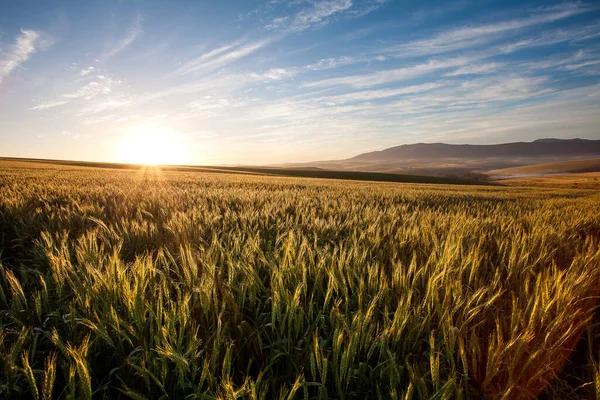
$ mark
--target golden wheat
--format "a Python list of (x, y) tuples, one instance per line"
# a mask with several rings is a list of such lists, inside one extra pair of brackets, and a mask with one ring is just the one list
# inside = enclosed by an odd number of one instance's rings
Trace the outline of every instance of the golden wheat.
[(0, 169), (0, 396), (44, 398), (288, 398), (441, 398), (590, 398), (600, 389), (599, 327), (594, 318), (600, 286), (600, 193), (587, 191), (378, 183), (165, 171), (159, 176), (134, 171), (67, 167), (3, 162)]

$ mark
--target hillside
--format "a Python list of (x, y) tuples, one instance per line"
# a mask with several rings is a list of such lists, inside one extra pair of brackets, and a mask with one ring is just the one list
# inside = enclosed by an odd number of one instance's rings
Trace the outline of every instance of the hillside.
[(504, 185), (524, 187), (564, 188), (577, 189), (589, 189), (600, 190), (600, 172), (587, 172), (585, 173), (570, 173), (554, 175), (547, 175), (527, 176), (516, 178), (504, 179), (500, 182)]
[(589, 159), (550, 163), (537, 164), (524, 166), (492, 170), (485, 173), (487, 175), (496, 179), (501, 179), (511, 177), (527, 177), (548, 175), (565, 174), (596, 172), (600, 172), (600, 158), (596, 158), (594, 159)]

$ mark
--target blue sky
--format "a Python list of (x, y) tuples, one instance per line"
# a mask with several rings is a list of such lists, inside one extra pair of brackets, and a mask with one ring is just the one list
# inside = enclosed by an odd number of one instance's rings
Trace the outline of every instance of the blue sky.
[(262, 164), (347, 158), (368, 151), (414, 142), (494, 143), (551, 137), (600, 139), (600, 4), (596, 2), (498, 1), (413, 2), (388, 0), (134, 1), (47, 1), (0, 2), (0, 156), (119, 161), (135, 160), (131, 153), (164, 149), (165, 162), (200, 164)]

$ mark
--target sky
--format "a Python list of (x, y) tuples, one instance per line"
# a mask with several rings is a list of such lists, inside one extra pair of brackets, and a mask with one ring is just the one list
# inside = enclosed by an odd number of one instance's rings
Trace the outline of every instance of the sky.
[(427, 142), (488, 144), (553, 137), (600, 139), (600, 2), (577, 2), (462, 0), (447, 2), (379, 0), (307, 0), (87, 1), (0, 1), (0, 156), (120, 162), (153, 161), (183, 164), (267, 164), (343, 159), (365, 152), (408, 143)]

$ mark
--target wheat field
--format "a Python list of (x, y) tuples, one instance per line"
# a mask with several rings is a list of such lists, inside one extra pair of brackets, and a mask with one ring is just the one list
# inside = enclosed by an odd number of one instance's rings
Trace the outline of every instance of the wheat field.
[(365, 182), (226, 174), (117, 170), (2, 161), (0, 167), (0, 396), (4, 398), (66, 399), (115, 398), (149, 399), (183, 398), (190, 399), (470, 399), (594, 398), (600, 391), (600, 326), (595, 317), (600, 286), (600, 195), (599, 191)]

